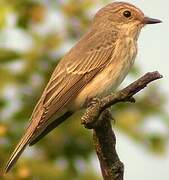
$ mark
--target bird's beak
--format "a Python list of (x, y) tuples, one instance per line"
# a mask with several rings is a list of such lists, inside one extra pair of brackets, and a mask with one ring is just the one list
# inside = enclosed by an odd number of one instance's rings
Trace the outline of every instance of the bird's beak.
[(157, 19), (146, 17), (144, 19), (144, 24), (155, 24), (163, 22), (162, 21)]

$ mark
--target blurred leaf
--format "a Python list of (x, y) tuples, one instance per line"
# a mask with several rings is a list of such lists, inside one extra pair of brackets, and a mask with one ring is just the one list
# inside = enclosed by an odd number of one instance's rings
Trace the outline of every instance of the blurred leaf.
[(0, 64), (4, 63), (8, 63), (16, 60), (21, 57), (22, 57), (22, 54), (13, 50), (4, 48), (0, 48)]
[(0, 29), (4, 28), (6, 25), (6, 20), (8, 11), (8, 7), (6, 6), (0, 6)]
[(7, 68), (4, 68), (0, 67), (0, 91), (1, 93), (8, 84), (9, 86), (9, 83), (15, 83), (15, 79), (16, 80), (11, 71), (6, 69)]
[(164, 137), (159, 134), (151, 134), (148, 136), (147, 145), (154, 153), (158, 153), (161, 154), (165, 152), (165, 148), (166, 140)]
[(18, 18), (17, 25), (22, 28), (27, 29), (25, 28), (29, 28), (29, 25), (33, 23), (38, 23), (42, 22), (45, 16), (45, 13), (46, 9), (44, 5), (39, 3), (38, 1), (28, 0), (24, 1), (19, 1), (17, 2), (15, 7), (18, 14)]
[(5, 98), (1, 97), (0, 98), (0, 109), (5, 108), (6, 107), (8, 103)]

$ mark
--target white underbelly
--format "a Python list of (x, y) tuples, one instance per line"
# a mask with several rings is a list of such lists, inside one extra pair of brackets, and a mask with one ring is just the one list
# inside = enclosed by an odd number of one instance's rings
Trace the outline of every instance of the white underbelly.
[[(112, 57), (112, 62), (103, 69), (100, 73), (96, 75), (92, 81), (87, 85), (85, 87), (77, 96), (71, 103), (72, 104), (71, 106), (73, 110), (82, 108), (87, 99), (90, 99), (94, 97), (102, 97), (107, 95), (110, 93), (119, 86), (126, 76), (133, 65), (137, 50), (135, 45), (133, 41), (131, 39), (127, 39), (129, 42), (126, 41), (127, 44), (132, 43), (131, 47), (130, 45), (130, 50), (128, 49), (125, 51), (121, 50), (124, 48), (121, 46), (118, 47), (123, 48), (119, 50), (117, 47), (119, 53), (116, 57)], [(125, 47), (129, 48), (124, 43)], [(117, 57), (118, 55), (118, 59), (117, 61)], [(127, 51), (128, 53), (125, 52)]]
[(84, 89), (80, 92), (72, 103), (72, 107), (76, 109), (78, 109), (82, 107), (88, 98), (89, 99), (90, 99), (94, 97), (102, 97), (107, 95), (117, 88), (121, 83), (124, 79), (128, 73), (130, 69), (131, 65), (130, 66), (125, 63), (121, 63), (116, 65), (114, 64), (112, 64), (107, 67), (94, 78)]

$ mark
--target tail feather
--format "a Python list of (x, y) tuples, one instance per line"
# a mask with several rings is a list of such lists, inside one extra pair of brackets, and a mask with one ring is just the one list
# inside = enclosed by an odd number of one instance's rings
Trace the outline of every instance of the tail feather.
[(67, 119), (74, 113), (68, 111), (67, 112), (63, 114), (63, 115), (56, 119), (48, 125), (47, 124), (46, 128), (41, 131), (43, 132), (41, 132), (36, 136), (32, 137), (29, 143), (29, 146), (31, 146), (38, 142), (40, 140), (46, 135), (49, 133), (55, 128)]
[(16, 147), (14, 151), (9, 159), (5, 168), (5, 173), (7, 173), (13, 166), (17, 161), (20, 156), (26, 147), (29, 143), (30, 139), (32, 135), (32, 132), (29, 131), (29, 128), (28, 130), (20, 141)]
[(27, 129), (24, 135), (14, 150), (10, 158), (9, 159), (5, 168), (5, 173), (7, 173), (14, 165), (17, 161), (20, 156), (26, 147), (28, 144), (29, 146), (30, 141), (34, 134), (37, 126), (43, 114), (43, 110), (42, 105), (40, 102), (42, 101), (39, 101), (35, 108), (35, 110), (34, 110), (30, 119), (32, 120), (28, 127), (27, 128)]

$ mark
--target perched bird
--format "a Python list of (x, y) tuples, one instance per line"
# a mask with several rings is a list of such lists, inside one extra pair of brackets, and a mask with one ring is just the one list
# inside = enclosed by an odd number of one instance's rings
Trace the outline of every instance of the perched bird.
[(5, 172), (8, 172), (16, 162), (27, 145), (32, 145), (41, 139), (45, 135), (61, 123), (75, 111), (81, 108), (83, 108), (87, 100), (96, 97), (101, 97), (106, 95), (116, 88), (124, 79), (133, 65), (137, 52), (137, 40), (141, 30), (146, 24), (151, 24), (160, 23), (161, 21), (157, 19), (153, 19), (145, 16), (141, 10), (131, 4), (122, 2), (115, 2), (110, 4), (109, 4), (98, 11), (95, 16), (89, 30), (80, 40), (62, 59), (57, 66), (52, 75), (43, 93), (34, 110), (30, 119), (31, 121), (25, 133), (12, 154), (6, 166)]

